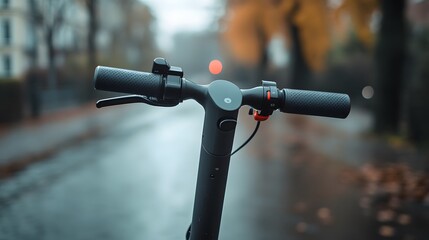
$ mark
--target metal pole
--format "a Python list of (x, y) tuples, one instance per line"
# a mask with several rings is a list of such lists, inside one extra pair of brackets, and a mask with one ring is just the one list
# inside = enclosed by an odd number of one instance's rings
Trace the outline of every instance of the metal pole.
[(208, 88), (207, 92), (209, 97), (203, 104), (205, 111), (205, 116), (198, 174), (190, 239), (193, 240), (214, 240), (218, 239), (220, 225), (228, 172), (229, 167), (230, 155), (232, 148), (237, 119), (238, 111), (242, 103), (242, 96), (239, 88), (230, 82), (222, 81), (214, 81)]

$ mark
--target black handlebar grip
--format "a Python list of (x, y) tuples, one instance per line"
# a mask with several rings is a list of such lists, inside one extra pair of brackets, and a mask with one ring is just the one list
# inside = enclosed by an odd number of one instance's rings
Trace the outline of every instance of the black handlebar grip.
[(305, 90), (283, 89), (284, 97), (285, 101), (283, 107), (281, 107), (280, 111), (288, 113), (292, 113), (310, 115), (330, 117), (339, 118), (346, 118), (350, 111), (350, 99), (347, 94), (343, 94), (327, 92), (309, 91)]
[(162, 96), (162, 75), (116, 68), (101, 66), (99, 66), (95, 69), (94, 80), (95, 89), (108, 91), (143, 95), (151, 97), (158, 97)]

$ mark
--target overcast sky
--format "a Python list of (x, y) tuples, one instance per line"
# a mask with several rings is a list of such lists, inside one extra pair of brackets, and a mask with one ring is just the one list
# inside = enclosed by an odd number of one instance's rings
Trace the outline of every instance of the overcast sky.
[(219, 4), (220, 0), (182, 0), (178, 1), (172, 0), (140, 0), (148, 5), (152, 10), (157, 22), (156, 25), (158, 27), (157, 36), (157, 41), (159, 46), (162, 50), (167, 51), (173, 46), (172, 38), (176, 33), (186, 31), (200, 31), (209, 28), (214, 19), (221, 14)]

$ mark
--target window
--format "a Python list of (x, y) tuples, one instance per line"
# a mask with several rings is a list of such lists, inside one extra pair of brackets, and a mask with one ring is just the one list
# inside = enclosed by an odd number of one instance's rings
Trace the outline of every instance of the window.
[(6, 9), (9, 8), (10, 4), (9, 5), (10, 1), (8, 0), (2, 0), (1, 3), (1, 7)]
[(6, 45), (10, 45), (11, 41), (11, 28), (10, 24), (11, 25), (9, 20), (7, 19), (6, 18), (3, 22), (2, 26), (3, 30), (3, 34), (4, 44)]
[(10, 55), (5, 55), (4, 54), (3, 59), (4, 74), (6, 77), (10, 77), (12, 74), (12, 60)]

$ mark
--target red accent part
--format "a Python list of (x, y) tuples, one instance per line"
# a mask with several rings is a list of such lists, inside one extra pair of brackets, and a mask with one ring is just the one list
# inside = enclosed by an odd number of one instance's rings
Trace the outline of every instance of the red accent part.
[(269, 91), (267, 91), (267, 100), (270, 101), (271, 97), (271, 92)]
[(258, 115), (260, 114), (256, 111), (254, 111), (253, 115), (255, 120), (258, 121), (264, 121), (268, 119), (269, 117), (270, 116), (266, 116)]

